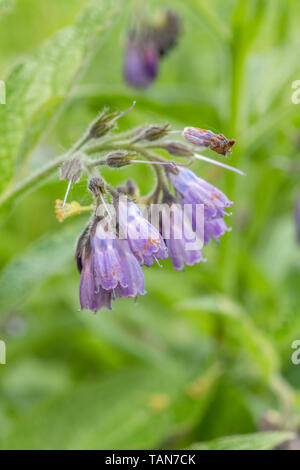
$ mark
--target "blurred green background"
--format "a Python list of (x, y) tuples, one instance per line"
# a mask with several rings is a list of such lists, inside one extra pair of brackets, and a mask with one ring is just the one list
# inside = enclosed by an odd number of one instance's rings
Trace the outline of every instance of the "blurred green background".
[[(199, 442), (212, 441), (211, 447), (273, 447), (290, 435), (255, 435), (262, 431), (298, 431), (300, 367), (291, 363), (292, 342), (300, 338), (300, 251), (297, 242), (293, 208), (300, 193), (299, 137), (300, 105), (292, 104), (292, 81), (299, 79), (300, 11), (298, 0), (228, 0), (112, 1), (98, 0), (91, 8), (89, 0), (1, 0), (0, 5), (0, 78), (7, 82), (7, 105), (0, 105), (1, 229), (0, 260), (0, 338), (6, 342), (8, 364), (0, 366), (0, 447), (4, 449), (113, 449), (197, 447)], [(58, 224), (54, 212), (55, 199), (64, 197), (66, 185), (55, 175), (14, 201), (5, 202), (6, 193), (22, 179), (70, 147), (104, 105), (116, 110), (127, 109), (135, 98), (136, 108), (118, 123), (121, 131), (136, 125), (169, 122), (175, 130), (191, 124), (238, 139), (228, 163), (248, 173), (246, 179), (198, 161), (192, 169), (225, 192), (234, 201), (233, 214), (229, 221), (232, 231), (205, 249), (206, 262), (176, 273), (169, 262), (144, 270), (148, 294), (135, 303), (126, 298), (114, 303), (113, 311), (104, 310), (96, 314), (79, 311), (79, 277), (73, 258), (76, 239), (88, 220), (84, 215)], [(161, 63), (159, 77), (146, 91), (134, 90), (123, 83), (122, 68), (126, 35), (141, 3), (150, 16), (169, 6), (181, 17), (183, 29), (178, 45)], [(152, 169), (139, 164), (121, 169), (104, 171), (108, 181), (117, 186), (129, 177), (135, 178), (143, 195), (155, 184)], [(69, 200), (90, 203), (84, 178), (72, 188)], [(91, 45), (89, 41), (99, 25), (102, 29)], [(238, 443), (227, 436), (241, 434)], [(88, 13), (76, 18), (87, 7)]]

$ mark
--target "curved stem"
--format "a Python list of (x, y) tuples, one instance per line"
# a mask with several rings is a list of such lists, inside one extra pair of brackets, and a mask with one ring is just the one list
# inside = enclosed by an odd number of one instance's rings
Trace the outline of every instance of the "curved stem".
[[(165, 179), (165, 173), (163, 167), (159, 165), (158, 165), (153, 166), (153, 167), (156, 173), (157, 179), (157, 183), (155, 188), (153, 192), (147, 199), (154, 200), (159, 196), (160, 191), (163, 191), (163, 193), (169, 193), (169, 192)], [(156, 162), (157, 161), (164, 161), (165, 163), (165, 160), (149, 151), (139, 146), (132, 146), (132, 150), (135, 150), (142, 154), (142, 155), (150, 161)]]
[(47, 179), (54, 171), (58, 169), (65, 160), (68, 154), (64, 154), (58, 157), (48, 164), (43, 167), (42, 169), (38, 170), (27, 178), (22, 181), (2, 194), (0, 198), (0, 207), (11, 202), (18, 197), (29, 190), (33, 189), (36, 186)]
[[(86, 142), (86, 138), (82, 137), (84, 138), (79, 139), (69, 151), (63, 154), (52, 161), (26, 178), (22, 181), (14, 186), (10, 188), (0, 196), (0, 208), (10, 203), (17, 198), (28, 191), (32, 190), (38, 185), (44, 181), (56, 170), (63, 164), (66, 159), (70, 157), (81, 148), (85, 154), (84, 143)], [(116, 148), (116, 146), (108, 146), (105, 141), (97, 145), (97, 151), (98, 151)], [(119, 148), (119, 144), (117, 144), (117, 148)]]
[(270, 384), (271, 388), (278, 398), (281, 404), (283, 425), (288, 429), (294, 429), (296, 424), (294, 415), (295, 403), (295, 393), (291, 386), (286, 381), (280, 374), (273, 376), (270, 380)]
[[(151, 152), (149, 149), (144, 146), (131, 143), (127, 141), (121, 140), (122, 136), (118, 135), (118, 140), (115, 140), (113, 136), (101, 140), (92, 145), (88, 142), (89, 140), (85, 133), (71, 148), (69, 151), (61, 155), (14, 186), (10, 188), (0, 196), (0, 208), (8, 204), (26, 192), (31, 190), (44, 181), (56, 170), (60, 167), (65, 160), (80, 150), (83, 155), (90, 155), (108, 150), (120, 149), (134, 151), (144, 156), (149, 162), (158, 163), (170, 163), (160, 156)], [(168, 191), (163, 170), (162, 165), (153, 165), (155, 171), (157, 176), (157, 187), (153, 193), (156, 198), (161, 190)], [(85, 161), (84, 166), (91, 169), (96, 166), (105, 164), (105, 158), (95, 160)], [(153, 147), (150, 143), (148, 147)]]

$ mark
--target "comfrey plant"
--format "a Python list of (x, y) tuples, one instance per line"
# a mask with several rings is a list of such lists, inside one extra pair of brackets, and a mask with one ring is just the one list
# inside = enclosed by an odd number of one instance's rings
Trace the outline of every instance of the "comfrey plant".
[[(222, 162), (216, 161), (197, 153), (197, 147), (172, 137), (177, 131), (172, 131), (168, 125), (158, 126), (143, 126), (121, 133), (113, 133), (117, 120), (130, 110), (118, 114), (104, 110), (90, 126), (85, 134), (73, 147), (61, 167), (61, 178), (68, 180), (68, 187), (64, 201), (56, 200), (56, 212), (59, 221), (85, 211), (92, 211), (92, 215), (87, 226), (77, 242), (76, 255), (77, 266), (81, 275), (80, 286), (80, 300), (81, 308), (97, 311), (104, 307), (111, 309), (111, 302), (121, 297), (134, 298), (146, 294), (142, 266), (151, 267), (155, 262), (159, 264), (169, 256), (175, 270), (184, 269), (185, 265), (193, 265), (205, 260), (202, 254), (203, 247), (212, 239), (216, 240), (228, 230), (224, 217), (231, 214), (227, 211), (232, 205), (231, 201), (218, 189), (199, 177), (187, 167), (194, 159), (203, 160), (241, 174), (242, 172)], [(104, 165), (114, 169), (138, 163), (153, 165), (156, 176), (156, 184), (152, 192), (145, 197), (140, 197), (135, 181), (128, 180), (124, 186), (117, 188), (113, 187), (101, 177), (99, 170)], [(80, 179), (84, 171), (88, 176), (88, 190), (92, 193), (94, 202), (91, 206), (82, 207), (77, 201), (66, 203), (70, 186)], [(166, 157), (162, 157), (161, 151), (165, 152)], [(173, 160), (182, 157), (177, 163)], [(180, 133), (185, 138), (184, 130)]]

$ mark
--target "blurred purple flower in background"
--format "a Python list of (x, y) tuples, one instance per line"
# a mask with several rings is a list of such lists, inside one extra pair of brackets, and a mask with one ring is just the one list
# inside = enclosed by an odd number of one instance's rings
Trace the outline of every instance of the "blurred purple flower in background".
[(180, 22), (178, 17), (172, 10), (167, 10), (160, 13), (158, 21), (154, 22), (149, 20), (142, 21), (139, 27), (130, 32), (126, 48), (123, 70), (124, 77), (127, 84), (135, 88), (147, 88), (157, 76), (159, 67), (159, 60), (163, 57), (176, 45), (180, 30)]
[(153, 42), (149, 41), (142, 41), (137, 38), (132, 37), (129, 41), (126, 53), (126, 58), (124, 64), (124, 76), (127, 83), (133, 87), (138, 88), (146, 88), (154, 79), (157, 76), (159, 60), (159, 56), (156, 48)]

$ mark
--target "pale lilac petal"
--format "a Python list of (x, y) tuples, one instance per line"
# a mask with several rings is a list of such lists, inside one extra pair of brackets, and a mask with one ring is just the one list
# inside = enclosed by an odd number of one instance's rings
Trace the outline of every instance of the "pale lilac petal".
[(218, 189), (197, 176), (190, 170), (188, 168), (180, 167), (178, 176), (170, 172), (169, 177), (175, 188), (179, 194), (182, 204), (205, 204), (206, 217), (221, 217), (225, 215), (225, 208), (231, 207), (233, 203), (227, 198), (227, 196)]
[(81, 274), (80, 287), (79, 294), (80, 292), (80, 302), (82, 310), (87, 309), (95, 312), (99, 310), (104, 307), (111, 310), (110, 298), (111, 300), (111, 293), (100, 288), (96, 293), (96, 287), (93, 269), (93, 263), (92, 252), (90, 255), (86, 258), (82, 257), (83, 261)]
[(211, 239), (217, 239), (221, 236), (227, 231), (231, 231), (231, 229), (227, 227), (226, 222), (222, 219), (211, 219), (213, 220), (209, 220), (205, 221), (204, 228), (204, 244), (208, 244)]
[(180, 205), (172, 204), (170, 213), (163, 212), (162, 223), (162, 233), (164, 234), (166, 243), (171, 261), (175, 270), (179, 270), (183, 269), (185, 265), (193, 265), (203, 261), (201, 245), (195, 234)]
[(159, 59), (158, 53), (154, 45), (150, 43), (146, 44), (139, 43), (137, 40), (133, 39), (129, 42), (127, 49), (124, 64), (124, 76), (127, 83), (134, 88), (146, 88), (155, 78), (157, 76)]
[(104, 230), (102, 225), (99, 223), (94, 234), (91, 237), (91, 243), (94, 259), (94, 268), (95, 278), (97, 286), (102, 287), (107, 290), (115, 289), (119, 283), (124, 287), (126, 287), (126, 280), (122, 268), (120, 259), (116, 245), (116, 238), (112, 238), (113, 234)]
[(144, 277), (141, 266), (139, 264), (136, 258), (133, 254), (130, 248), (127, 240), (118, 240), (117, 245), (122, 267), (126, 281), (127, 286), (125, 287), (119, 284), (116, 288), (114, 292), (116, 297), (135, 297), (146, 294), (144, 287)]
[(155, 258), (164, 259), (168, 257), (167, 249), (160, 233), (142, 214), (137, 205), (127, 199), (121, 198), (119, 202), (119, 207), (117, 213), (118, 221), (124, 235), (127, 237), (131, 250), (138, 260), (140, 264), (145, 264), (149, 265)]
[[(229, 230), (223, 219), (224, 215), (228, 215), (227, 210), (233, 204), (222, 191), (212, 185), (196, 175), (190, 170), (180, 166), (178, 174), (169, 172), (169, 177), (177, 192), (180, 203), (189, 208), (188, 214), (194, 231), (196, 231), (198, 236), (203, 243), (207, 244), (212, 238), (217, 239)], [(204, 234), (203, 227), (198, 227), (196, 223), (199, 215), (201, 216), (203, 212), (204, 207)], [(201, 209), (202, 213), (198, 214)]]

